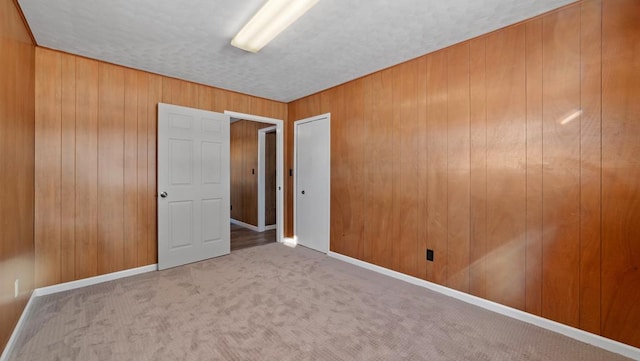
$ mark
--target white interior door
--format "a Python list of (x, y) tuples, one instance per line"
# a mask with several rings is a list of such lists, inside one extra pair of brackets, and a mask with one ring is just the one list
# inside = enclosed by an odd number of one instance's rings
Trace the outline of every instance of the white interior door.
[(330, 228), (330, 114), (300, 120), (295, 122), (294, 130), (295, 134), (295, 145), (294, 156), (295, 160), (294, 205), (294, 231), (298, 244), (326, 253), (329, 251)]
[(164, 269), (223, 255), (230, 253), (230, 185), (229, 136), (230, 120), (229, 115), (160, 103), (158, 109), (158, 269)]

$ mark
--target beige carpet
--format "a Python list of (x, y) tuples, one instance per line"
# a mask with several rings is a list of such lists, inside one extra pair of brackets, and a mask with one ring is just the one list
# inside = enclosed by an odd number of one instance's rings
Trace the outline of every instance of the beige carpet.
[(10, 360), (473, 360), (624, 360), (622, 357), (559, 335), (342, 262), (301, 247), (291, 249), (278, 243), (238, 251), (228, 256), (164, 271), (145, 274), (72, 291), (38, 298), (18, 339)]

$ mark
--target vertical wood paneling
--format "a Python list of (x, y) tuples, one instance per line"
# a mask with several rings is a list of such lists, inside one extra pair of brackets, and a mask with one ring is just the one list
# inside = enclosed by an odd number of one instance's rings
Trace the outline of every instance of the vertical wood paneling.
[(147, 73), (141, 72), (137, 72), (136, 77), (137, 113), (137, 145), (136, 149), (137, 157), (137, 166), (136, 164), (137, 178), (136, 193), (134, 196), (137, 200), (137, 242), (136, 266), (140, 267), (147, 264), (147, 252), (149, 242), (155, 242), (155, 239), (150, 238), (149, 220), (148, 197), (153, 195), (149, 193), (149, 185), (150, 181), (148, 173), (148, 117), (149, 107), (148, 103), (149, 85), (149, 77)]
[(418, 71), (418, 63), (414, 60), (402, 64), (393, 68), (393, 92), (394, 96), (393, 107), (393, 171), (395, 175), (392, 185), (393, 193), (392, 214), (393, 240), (393, 265), (395, 270), (415, 276), (421, 276), (423, 272), (418, 272), (418, 257), (416, 253), (418, 240), (418, 201), (416, 196), (418, 189), (418, 114), (417, 101), (418, 85), (416, 75)]
[(276, 131), (272, 131), (265, 134), (265, 182), (264, 186), (265, 198), (265, 225), (275, 225), (277, 221), (277, 185), (276, 181), (277, 177), (277, 144)]
[(227, 92), (226, 97), (227, 102), (226, 105), (227, 108), (224, 110), (232, 110), (237, 112), (246, 113), (250, 113), (250, 107), (251, 103), (249, 97), (245, 96), (245, 95), (233, 92)]
[(448, 204), (447, 223), (448, 227), (447, 244), (448, 271), (447, 280), (447, 286), (464, 292), (469, 292), (470, 232), (470, 114), (469, 43), (465, 42), (447, 49), (448, 67), (448, 84), (447, 153), (448, 165), (447, 172)]
[[(346, 165), (343, 157), (349, 157), (349, 141), (345, 142), (345, 133), (342, 133), (348, 125), (344, 123), (345, 115), (344, 87), (337, 87), (321, 93), (321, 109), (331, 109), (332, 120), (331, 126), (331, 210), (330, 249), (335, 252), (344, 253), (343, 237), (345, 226), (342, 216), (344, 211), (340, 207), (348, 207), (347, 202), (339, 197), (349, 196), (345, 192), (349, 189), (347, 185), (341, 184), (347, 180), (348, 170), (343, 169), (348, 166)], [(298, 112), (299, 117), (304, 118), (305, 116)]]
[(427, 116), (427, 56), (417, 59), (417, 95), (417, 128), (416, 135), (418, 139), (417, 168), (417, 187), (416, 191), (418, 206), (417, 232), (416, 253), (416, 276), (425, 279), (427, 275), (426, 250), (428, 247), (428, 228), (427, 224), (428, 216), (428, 205), (427, 201), (428, 183), (428, 170), (427, 147), (428, 143)]
[[(34, 254), (34, 150), (35, 50), (28, 31), (14, 2), (9, 0), (2, 0), (0, 4), (0, 168), (0, 226), (2, 230), (0, 236), (0, 350), (3, 350), (33, 290)], [(14, 299), (14, 280), (20, 278), (20, 294)]]
[(580, 204), (580, 42), (580, 7), (571, 7), (548, 15), (543, 18), (543, 184), (543, 258), (542, 316), (573, 326), (579, 326), (579, 310)]
[(491, 280), (491, 287), (487, 287), (487, 298), (494, 301), (519, 309), (524, 309), (525, 301), (525, 235), (526, 149), (525, 142), (526, 108), (525, 85), (525, 36), (524, 25), (518, 25), (486, 36), (486, 85), (487, 141), (487, 251), (486, 259), (487, 280)]
[(197, 107), (198, 100), (197, 89), (197, 85), (193, 83), (176, 79), (169, 79), (167, 82), (171, 94), (169, 99), (172, 104), (188, 107)]
[(98, 273), (103, 274), (124, 269), (124, 253), (123, 241), (124, 217), (123, 213), (124, 191), (124, 99), (125, 95), (124, 80), (124, 69), (113, 65), (101, 63), (99, 67), (99, 101), (98, 124), (98, 253)]
[(249, 121), (245, 121), (243, 141), (243, 166), (241, 170), (243, 187), (241, 195), (243, 199), (243, 207), (242, 212), (243, 216), (241, 220), (246, 223), (257, 226), (257, 174), (258, 136), (257, 132), (259, 128), (259, 123)]
[[(219, 111), (234, 110), (286, 119), (286, 105), (235, 93), (227, 103), (227, 91), (208, 87), (45, 49), (37, 48), (38, 92), (34, 100), (37, 104), (38, 140), (35, 157), (38, 163), (36, 222), (38, 257), (38, 287), (102, 274), (157, 262), (156, 169), (157, 103), (164, 102)], [(230, 104), (239, 104), (243, 109), (226, 108)]]
[[(638, 224), (640, 167), (635, 163), (639, 133), (640, 62), (638, 57), (640, 5), (632, 0), (587, 0), (397, 66), (363, 77), (364, 119), (364, 248), (362, 260), (414, 275), (413, 266), (420, 277), (516, 308), (632, 344), (640, 344), (637, 327), (640, 317), (635, 304), (640, 303), (639, 246), (634, 224)], [(343, 134), (346, 114), (359, 108), (357, 86), (348, 83), (288, 104), (292, 120), (324, 112), (332, 112), (332, 171), (346, 163), (340, 157), (351, 158), (351, 149), (362, 141)], [(343, 253), (356, 247), (341, 216), (332, 208), (332, 250)], [(359, 182), (353, 175), (332, 178), (332, 200), (344, 196), (349, 182)], [(412, 188), (411, 176), (417, 180), (407, 209), (397, 206), (407, 203), (405, 188)], [(424, 261), (424, 247), (435, 249), (435, 262)], [(343, 208), (358, 206), (356, 199), (340, 203)], [(410, 213), (413, 203), (417, 208), (415, 219)]]
[(427, 280), (441, 284), (446, 284), (447, 272), (447, 224), (448, 206), (447, 201), (448, 197), (447, 180), (447, 112), (448, 108), (447, 61), (446, 52), (440, 51), (427, 56), (427, 84), (429, 90), (427, 96), (427, 130), (428, 134), (427, 159), (428, 164), (427, 195), (427, 210), (428, 218), (427, 222), (428, 248), (434, 250), (434, 262), (427, 262)]
[(163, 103), (176, 104), (173, 100), (173, 90), (179, 87), (173, 84), (178, 83), (177, 79), (161, 77), (161, 81), (162, 85), (161, 94), (161, 98)]
[(284, 126), (284, 173), (284, 185), (285, 189), (284, 198), (284, 233), (285, 237), (294, 237), (293, 224), (293, 150), (294, 146), (293, 137), (294, 121), (299, 119), (297, 112), (297, 103), (290, 103), (287, 107), (287, 120)]
[[(340, 204), (336, 205), (340, 212), (332, 213), (332, 217), (337, 217), (342, 226), (340, 236), (344, 254), (359, 259), (363, 258), (364, 212), (365, 197), (364, 190), (365, 183), (364, 162), (365, 145), (364, 126), (364, 83), (362, 78), (344, 85), (344, 92), (345, 111), (343, 120), (337, 119), (331, 121), (332, 129), (334, 124), (341, 129), (335, 132), (341, 138), (337, 142), (350, 145), (342, 149), (342, 156), (337, 158), (341, 165), (336, 168), (338, 172), (337, 176), (341, 179), (336, 188)], [(345, 142), (345, 137), (350, 137), (349, 141)]]
[(244, 187), (242, 174), (244, 167), (244, 150), (243, 150), (246, 120), (241, 120), (232, 123), (230, 127), (230, 193), (231, 211), (230, 215), (232, 219), (238, 220), (242, 220), (244, 216), (242, 212), (244, 209), (243, 202), (244, 200), (242, 196)]
[(598, 334), (600, 333), (601, 257), (601, 157), (602, 153), (601, 144), (601, 91), (602, 87), (601, 80), (601, 14), (602, 4), (600, 0), (585, 1), (581, 6), (581, 111), (580, 168), (580, 296), (579, 308), (580, 312), (580, 328)]
[(542, 71), (543, 64), (542, 59), (542, 19), (537, 19), (526, 24), (526, 89), (527, 93), (526, 144), (527, 155), (526, 186), (526, 299), (525, 311), (539, 315), (542, 311), (542, 179)]
[(214, 111), (214, 99), (213, 97), (214, 93), (211, 88), (205, 86), (199, 85), (198, 88), (198, 104), (197, 108), (205, 110)]
[(75, 185), (76, 215), (75, 224), (76, 246), (76, 279), (91, 277), (98, 274), (97, 266), (98, 256), (97, 248), (98, 198), (98, 100), (99, 66), (98, 61), (76, 58), (76, 155), (76, 176)]
[(35, 283), (37, 287), (52, 285), (60, 282), (60, 241), (61, 219), (60, 209), (61, 163), (61, 62), (59, 53), (39, 48), (36, 54), (36, 63), (40, 65), (37, 72), (35, 82), (36, 89), (35, 134), (35, 202)]
[[(101, 63), (45, 49), (36, 50), (35, 215), (36, 280), (41, 286), (156, 262), (156, 122), (158, 101), (219, 111), (230, 110), (286, 119), (287, 165), (292, 166), (293, 120), (332, 112), (332, 250), (446, 285), (501, 303), (638, 346), (640, 284), (637, 234), (640, 167), (633, 161), (638, 150), (640, 106), (636, 99), (640, 91), (638, 54), (640, 5), (632, 0), (587, 0), (545, 15), (300, 100), (288, 105)], [(292, 199), (290, 177), (286, 177), (286, 232), (291, 235)], [(15, 51), (3, 43), (2, 68), (14, 76), (16, 64), (3, 56)], [(435, 262), (425, 262), (424, 251), (427, 247), (435, 250)], [(22, 104), (8, 104), (9, 112)]]
[(162, 100), (162, 77), (151, 74), (149, 76), (149, 89), (147, 107), (148, 110), (147, 115), (147, 147), (147, 171), (149, 183), (147, 190), (148, 213), (149, 215), (148, 223), (149, 235), (147, 262), (149, 264), (157, 263), (157, 184), (156, 180), (157, 170), (157, 104)]
[(61, 219), (60, 282), (67, 282), (75, 279), (75, 261), (76, 257), (75, 250), (75, 185), (76, 159), (75, 155), (76, 125), (76, 58), (62, 57), (61, 63), (61, 164), (60, 215)]
[(640, 92), (640, 35), (640, 1), (606, 0), (602, 4), (602, 193), (602, 335), (640, 348), (640, 306), (640, 231), (638, 227), (640, 223), (640, 167), (638, 155), (640, 151), (640, 103), (638, 99)]
[(470, 80), (470, 172), (470, 239), (469, 292), (475, 296), (486, 297), (487, 280), (486, 276), (487, 234), (486, 212), (487, 202), (486, 196), (487, 184), (486, 137), (487, 133), (486, 124), (486, 82), (485, 65), (486, 61), (485, 38), (480, 38), (470, 41), (470, 62), (469, 66)]
[(364, 239), (370, 244), (371, 252), (370, 258), (372, 263), (388, 268), (393, 268), (390, 256), (392, 249), (392, 224), (391, 213), (393, 194), (389, 190), (393, 180), (392, 157), (392, 129), (393, 125), (392, 111), (393, 93), (391, 84), (392, 74), (390, 70), (386, 70), (374, 74), (368, 77), (370, 82), (370, 99), (366, 101), (364, 126), (367, 139), (367, 149), (365, 153), (366, 189), (366, 226), (364, 230)]
[(228, 103), (227, 97), (228, 93), (223, 90), (213, 88), (213, 107), (214, 105), (213, 111), (219, 112), (223, 112), (230, 109), (227, 105)]
[(137, 266), (138, 248), (138, 232), (139, 228), (138, 219), (138, 143), (138, 72), (130, 69), (124, 69), (124, 114), (123, 118), (124, 146), (123, 152), (124, 160), (124, 168), (123, 189), (124, 193), (123, 206), (124, 224), (123, 235), (124, 259), (123, 261), (125, 269), (133, 268)]

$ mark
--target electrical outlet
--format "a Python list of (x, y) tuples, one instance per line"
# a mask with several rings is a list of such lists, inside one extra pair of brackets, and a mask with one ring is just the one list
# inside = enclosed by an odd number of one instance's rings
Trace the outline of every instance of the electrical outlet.
[(19, 279), (16, 279), (14, 283), (14, 298), (18, 298), (19, 294)]
[(434, 261), (434, 251), (430, 249), (427, 249), (426, 252), (426, 260), (429, 261)]

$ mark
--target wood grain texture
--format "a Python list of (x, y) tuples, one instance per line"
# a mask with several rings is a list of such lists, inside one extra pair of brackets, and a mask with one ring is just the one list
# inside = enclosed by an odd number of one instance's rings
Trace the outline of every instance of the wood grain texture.
[(60, 237), (61, 221), (60, 208), (61, 166), (61, 89), (60, 80), (61, 66), (60, 53), (38, 48), (36, 52), (36, 64), (41, 65), (37, 68), (35, 84), (36, 89), (35, 132), (35, 221), (34, 229), (35, 257), (35, 283), (37, 287), (55, 284), (60, 282)]
[(418, 271), (418, 256), (417, 252), (418, 236), (418, 200), (416, 196), (418, 188), (418, 125), (417, 102), (418, 83), (416, 78), (418, 63), (414, 60), (399, 65), (393, 68), (393, 93), (394, 99), (392, 108), (393, 112), (393, 146), (392, 150), (393, 160), (393, 172), (395, 176), (391, 184), (393, 193), (392, 212), (392, 244), (393, 269), (414, 276), (419, 276), (423, 273)]
[(543, 18), (543, 172), (543, 222), (542, 293), (543, 297), (542, 312), (543, 316), (575, 327), (579, 326), (580, 227), (580, 129), (581, 125), (580, 112), (580, 8), (573, 6), (548, 15)]
[(124, 269), (124, 216), (123, 212), (124, 190), (124, 113), (125, 88), (124, 69), (110, 64), (100, 63), (99, 68), (99, 102), (98, 125), (98, 263), (98, 275), (118, 271)]
[(448, 109), (447, 56), (445, 51), (430, 54), (427, 58), (427, 85), (428, 89), (427, 98), (427, 130), (428, 134), (427, 147), (427, 161), (429, 165), (427, 177), (427, 246), (434, 251), (434, 262), (427, 262), (427, 270), (426, 279), (445, 286), (447, 280), (448, 268), (447, 249), (448, 215), (447, 148), (448, 144), (446, 119)]
[[(332, 116), (332, 250), (457, 288), (460, 284), (473, 294), (640, 347), (638, 330), (640, 294), (638, 225), (640, 167), (638, 163), (640, 69), (638, 56), (640, 4), (633, 0), (586, 0), (456, 46), (287, 104), (280, 103), (136, 71), (136, 136), (130, 135), (129, 85), (118, 85), (99, 68), (110, 68), (108, 72), (127, 74), (118, 67), (40, 48), (36, 49), (35, 124), (35, 251), (38, 286), (57, 283), (74, 268), (76, 279), (104, 273), (106, 261), (123, 269), (131, 251), (136, 253), (136, 265), (156, 263), (156, 125), (158, 101), (219, 111), (230, 110), (285, 119), (286, 171), (292, 167), (293, 121), (330, 111)], [(136, 241), (124, 243), (125, 221), (104, 220), (99, 214), (125, 210), (127, 198), (109, 204), (105, 194), (124, 190), (134, 174), (129, 152), (136, 152)], [(68, 130), (70, 98), (65, 96), (72, 86), (62, 66), (75, 58), (75, 176), (70, 179), (62, 169), (70, 169)], [(68, 264), (70, 244), (62, 242), (71, 206), (62, 200), (71, 185), (75, 181), (75, 267)], [(16, 67), (25, 66), (4, 55), (16, 53), (2, 38), (2, 82), (17, 80)], [(285, 176), (285, 234), (292, 235), (292, 178)], [(457, 136), (455, 124), (464, 118), (464, 106), (468, 106), (469, 138)], [(470, 172), (467, 197), (455, 175), (460, 166)], [(2, 309), (0, 332), (17, 312)], [(17, 101), (6, 108), (12, 111), (28, 114), (28, 106)], [(468, 267), (468, 280), (453, 279), (454, 269)], [(122, 132), (102, 134), (105, 126), (121, 122)], [(426, 247), (436, 250), (435, 263), (423, 260)], [(103, 242), (115, 237), (102, 231), (121, 232), (120, 242)], [(15, 249), (2, 238), (2, 256)], [(104, 153), (109, 144), (122, 147), (120, 153)], [(575, 119), (559, 125), (573, 111), (581, 112)], [(468, 231), (468, 250), (459, 246)], [(467, 58), (456, 51), (468, 46)], [(10, 280), (0, 277), (3, 291)], [(464, 157), (464, 147), (468, 147), (468, 162)], [(17, 39), (28, 33), (16, 32)]]
[(470, 41), (469, 85), (470, 119), (470, 218), (469, 281), (469, 293), (479, 297), (486, 297), (487, 282), (486, 271), (487, 239), (487, 217), (486, 213), (487, 201), (487, 138), (486, 89), (486, 41), (484, 37)]
[(157, 161), (157, 104), (162, 100), (162, 81), (163, 77), (149, 74), (149, 89), (147, 107), (148, 110), (147, 115), (147, 147), (147, 166), (148, 182), (147, 189), (149, 238), (147, 256), (147, 264), (157, 263)]
[(214, 111), (214, 93), (212, 88), (202, 85), (198, 85), (197, 91), (198, 95), (197, 108), (205, 110)]
[[(337, 204), (335, 208), (337, 212), (332, 212), (332, 218), (335, 217), (335, 223), (340, 231), (338, 237), (338, 242), (342, 244), (344, 254), (359, 259), (363, 258), (364, 244), (363, 238), (364, 234), (365, 195), (364, 191), (365, 185), (364, 160), (365, 155), (364, 116), (364, 83), (361, 78), (345, 85), (343, 94), (345, 107), (343, 120), (337, 119), (331, 121), (332, 131), (332, 144), (334, 135), (339, 138), (334, 142), (342, 147), (337, 150), (341, 156), (333, 159), (336, 165), (336, 179), (339, 179), (335, 188)], [(344, 137), (349, 137), (349, 141), (345, 141)]]
[(601, 63), (601, 18), (602, 2), (598, 0), (584, 2), (581, 6), (581, 107), (580, 162), (580, 266), (579, 303), (580, 317), (579, 328), (596, 334), (600, 334), (601, 304), (600, 300), (601, 290), (601, 175), (602, 137), (601, 100), (602, 91), (601, 76), (602, 72)]
[(427, 270), (426, 251), (428, 247), (428, 204), (427, 200), (428, 188), (428, 158), (427, 149), (428, 135), (427, 118), (428, 120), (427, 101), (428, 88), (427, 79), (427, 55), (416, 59), (417, 73), (416, 77), (417, 85), (417, 126), (416, 135), (418, 139), (417, 164), (417, 187), (416, 191), (417, 199), (417, 230), (416, 255), (417, 261), (416, 276), (423, 279), (427, 278)]
[[(0, 351), (3, 350), (34, 288), (34, 157), (35, 49), (28, 31), (23, 22), (19, 10), (11, 0), (1, 0), (0, 5), (0, 92), (0, 170), (0, 186), (2, 190), (0, 197), (0, 223), (2, 230), (0, 237)], [(14, 299), (14, 280), (20, 279), (20, 295)]]
[(35, 209), (36, 220), (38, 262), (36, 267), (38, 274), (37, 283), (39, 287), (150, 264), (157, 263), (156, 166), (157, 103), (164, 102), (219, 111), (230, 110), (226, 104), (240, 104), (247, 113), (286, 119), (286, 105), (235, 93), (228, 103), (226, 91), (45, 49), (37, 48), (38, 58), (34, 68), (38, 73), (38, 92), (36, 97), (38, 140), (35, 159), (38, 163), (37, 205)]
[(275, 225), (277, 218), (277, 170), (276, 166), (277, 160), (277, 143), (276, 132), (274, 131), (265, 134), (265, 187), (264, 191), (265, 197), (265, 225)]
[(293, 150), (294, 146), (293, 137), (294, 121), (298, 119), (297, 107), (297, 103), (290, 103), (287, 107), (287, 120), (284, 127), (284, 173), (284, 209), (284, 233), (285, 237), (294, 237), (293, 226)]
[(543, 156), (542, 149), (542, 111), (543, 107), (542, 96), (542, 71), (543, 67), (542, 54), (542, 19), (537, 19), (526, 23), (526, 100), (527, 104), (526, 115), (526, 162), (527, 166), (526, 173), (526, 297), (525, 311), (541, 316), (542, 308), (542, 187), (543, 182), (542, 173), (542, 162)]
[(257, 210), (258, 164), (258, 131), (260, 123), (247, 121), (244, 128), (245, 132), (243, 145), (244, 161), (242, 170), (243, 184), (242, 192), (243, 204), (242, 212), (243, 216), (241, 220), (246, 223), (257, 226), (258, 222), (257, 214)]
[(60, 263), (60, 282), (67, 282), (75, 279), (75, 262), (76, 258), (75, 249), (75, 197), (76, 159), (75, 155), (76, 125), (76, 58), (63, 57), (61, 61), (61, 140), (61, 178), (60, 201), (61, 232), (60, 237), (61, 247), (60, 252), (61, 256)]
[(638, 228), (640, 221), (640, 167), (638, 155), (640, 151), (640, 103), (638, 99), (640, 92), (640, 35), (640, 2), (628, 0), (607, 0), (602, 3), (602, 193), (602, 304), (601, 332), (605, 336), (640, 348), (640, 307), (640, 232)]
[(149, 220), (150, 215), (149, 213), (148, 198), (154, 196), (149, 191), (148, 158), (148, 111), (149, 77), (147, 73), (141, 72), (137, 72), (136, 77), (137, 107), (137, 116), (136, 120), (137, 124), (137, 145), (135, 151), (137, 155), (137, 165), (136, 163), (137, 177), (136, 191), (133, 196), (137, 201), (137, 206), (136, 213), (138, 222), (136, 231), (137, 247), (137, 253), (135, 257), (137, 267), (143, 266), (147, 264), (147, 252), (149, 243), (156, 241), (150, 237)]
[(392, 135), (393, 120), (392, 115), (393, 92), (391, 83), (392, 72), (388, 70), (373, 74), (367, 78), (369, 84), (365, 86), (365, 94), (370, 96), (365, 99), (365, 119), (364, 126), (367, 139), (367, 150), (365, 154), (365, 169), (366, 175), (365, 190), (366, 214), (365, 219), (364, 240), (369, 246), (364, 249), (369, 255), (370, 262), (388, 268), (392, 268), (392, 260), (389, 256), (392, 251), (392, 213), (389, 211), (392, 207), (393, 194), (389, 190), (393, 180)]
[(76, 166), (75, 194), (76, 204), (75, 232), (76, 236), (76, 279), (91, 277), (98, 274), (97, 266), (98, 254), (97, 248), (98, 194), (98, 101), (99, 62), (82, 58), (76, 58), (76, 146), (75, 150)]
[(230, 127), (230, 191), (231, 217), (232, 219), (243, 220), (244, 200), (242, 196), (244, 184), (243, 183), (244, 157), (244, 140), (246, 120), (241, 120), (232, 123)]
[[(638, 54), (640, 5), (632, 0), (586, 0), (362, 78), (362, 93), (350, 82), (288, 104), (290, 120), (330, 112), (333, 122), (345, 121), (347, 112), (358, 110), (361, 95), (364, 103), (364, 251), (361, 259), (444, 285), (634, 345), (640, 344), (638, 333), (640, 292), (638, 231), (640, 165), (637, 160), (639, 132), (639, 59)], [(344, 212), (332, 208), (332, 250), (343, 253), (358, 246), (348, 239), (358, 234), (344, 227)], [(332, 130), (332, 172), (339, 157), (352, 157), (351, 149), (361, 144), (360, 138), (352, 139), (341, 126)], [(359, 182), (355, 175), (332, 178), (332, 200), (345, 195), (344, 190)], [(424, 261), (424, 248), (435, 249), (435, 262)], [(357, 199), (341, 203), (341, 208), (358, 207)], [(415, 203), (417, 216), (410, 215)], [(408, 208), (397, 207), (408, 202)]]
[(123, 264), (123, 269), (129, 269), (137, 266), (139, 229), (143, 227), (139, 226), (138, 211), (138, 128), (138, 71), (129, 69), (125, 69), (124, 74), (124, 109), (123, 122), (124, 142), (123, 155), (124, 159), (123, 190), (123, 213), (124, 217), (123, 240), (124, 255)]
[[(330, 250), (339, 253), (344, 253), (345, 246), (343, 243), (343, 232), (345, 229), (344, 217), (351, 216), (340, 207), (349, 207), (348, 203), (339, 198), (343, 196), (348, 196), (349, 184), (340, 184), (346, 180), (345, 175), (349, 175), (349, 170), (345, 170), (346, 165), (342, 158), (343, 153), (348, 157), (349, 144), (339, 141), (344, 138), (344, 134), (340, 134), (340, 130), (348, 126), (344, 124), (345, 114), (344, 87), (336, 87), (324, 92), (320, 93), (320, 109), (331, 109), (332, 120), (331, 125), (331, 211), (330, 240)], [(298, 117), (301, 119), (305, 118), (305, 113), (298, 111)], [(342, 118), (342, 122), (338, 121)]]
[(487, 298), (506, 305), (523, 310), (525, 305), (525, 241), (526, 143), (525, 134), (526, 124), (525, 69), (525, 25), (517, 25), (489, 35), (486, 39), (486, 87), (487, 139), (487, 279), (492, 283), (487, 289)]
[(469, 293), (470, 237), (470, 95), (470, 63), (469, 59), (470, 51), (469, 43), (465, 42), (447, 49), (448, 67), (448, 83), (447, 152), (448, 166), (447, 171), (448, 205), (447, 222), (448, 226), (447, 243), (447, 255), (448, 263), (447, 286), (465, 292)]

